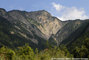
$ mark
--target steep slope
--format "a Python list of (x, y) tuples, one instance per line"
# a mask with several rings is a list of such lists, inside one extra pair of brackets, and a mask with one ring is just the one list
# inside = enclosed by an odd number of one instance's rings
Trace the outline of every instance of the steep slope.
[[(61, 21), (55, 17), (51, 16), (51, 14), (44, 10), (36, 11), (32, 12), (28, 12), (24, 11), (14, 10), (7, 12), (3, 9), (0, 10), (2, 11), (1, 15), (7, 19), (12, 23), (17, 24), (15, 23), (19, 24), (16, 22), (21, 21), (19, 22), (24, 23), (27, 27), (31, 26), (29, 25), (32, 24), (36, 26), (41, 32), (43, 34), (40, 35), (39, 33), (38, 35), (45, 37), (45, 39), (49, 39), (49, 38), (52, 34), (56, 34), (59, 29), (61, 29), (62, 26), (63, 28), (64, 23), (61, 22), (63, 21)], [(38, 29), (34, 29), (35, 31)], [(36, 31), (36, 33), (37, 33), (37, 32)]]
[[(34, 33), (34, 31), (30, 34), (28, 31), (21, 27), (20, 28), (21, 30), (16, 29), (13, 24), (12, 25), (9, 21), (2, 17), (0, 17), (0, 46), (6, 46), (10, 48), (17, 48), (17, 47), (25, 45), (27, 43), (33, 48), (40, 48), (38, 49), (42, 48), (40, 49), (45, 48), (45, 46), (46, 40), (45, 40), (42, 38), (38, 36)], [(31, 35), (32, 34), (34, 35)]]
[[(35, 44), (36, 47), (41, 48), (45, 48), (46, 44), (45, 46), (46, 42), (47, 44), (46, 39), (47, 41), (52, 34), (56, 34), (57, 31), (62, 28), (64, 24), (61, 22), (63, 21), (61, 21), (55, 17), (51, 16), (51, 14), (44, 10), (37, 11), (33, 12), (29, 12), (16, 10), (8, 11), (8, 12), (4, 9), (0, 8), (0, 16), (2, 17), (1, 19), (0, 17), (0, 22), (2, 19), (3, 17), (3, 19), (7, 20), (12, 26), (11, 28), (13, 28), (12, 32), (11, 30), (7, 30), (10, 31), (11, 35), (9, 37), (7, 33), (7, 35), (10, 39), (11, 40), (15, 40), (13, 41), (10, 42), (9, 40), (9, 42), (14, 46), (11, 47), (16, 47), (26, 44), (24, 43), (28, 43), (32, 46)], [(13, 45), (14, 43), (14, 41), (17, 41), (18, 43), (15, 44), (18, 46)], [(16, 34), (17, 37), (13, 36), (13, 39), (11, 36)], [(1, 43), (2, 45), (6, 45), (7, 46), (6, 44)], [(20, 35), (19, 39), (18, 37), (17, 39), (18, 35)], [(9, 25), (8, 23), (7, 27), (7, 29)], [(22, 39), (23, 41), (23, 42), (21, 41)]]
[(41, 24), (41, 26), (37, 26), (42, 33), (45, 34), (46, 38), (49, 39), (49, 38), (52, 34), (56, 34), (59, 29), (61, 29), (61, 28), (63, 25), (62, 21), (61, 21), (55, 17), (54, 18), (51, 14), (44, 10), (39, 10), (41, 11), (30, 12), (26, 14), (26, 16), (32, 18), (32, 19), (37, 21), (37, 22)]
[[(89, 25), (89, 20), (84, 20), (83, 22), (82, 20), (80, 26), (76, 26), (79, 27), (75, 30), (63, 41), (62, 42), (61, 44), (66, 44), (66, 45), (70, 43), (78, 38), (86, 32), (86, 28), (87, 30)], [(70, 32), (71, 32), (71, 31), (70, 30)]]
[[(7, 19), (9, 22), (11, 22), (12, 24), (14, 24), (14, 25), (19, 25), (22, 26), (25, 29), (28, 30), (30, 33), (31, 34), (31, 31), (29, 29), (31, 29), (32, 31), (35, 31), (36, 34), (42, 37), (42, 34), (40, 33), (39, 29), (37, 29), (37, 27), (35, 26), (36, 24), (41, 25), (35, 21), (25, 16), (25, 12), (24, 11), (23, 12), (18, 10), (13, 10), (13, 11), (6, 12), (5, 10), (3, 10), (4, 12), (2, 12), (1, 16), (2, 16)], [(19, 26), (14, 26), (19, 29)], [(33, 21), (32, 23), (31, 21)], [(39, 32), (40, 34), (38, 34)], [(33, 28), (33, 27), (35, 27)], [(34, 22), (35, 22), (35, 23)], [(33, 24), (34, 23), (34, 24)], [(33, 26), (34, 25), (34, 26)]]
[(49, 40), (51, 45), (53, 46), (56, 45), (61, 47), (66, 46), (70, 53), (73, 54), (75, 58), (89, 58), (89, 19), (87, 19), (83, 21), (79, 20), (71, 21), (66, 21), (67, 24), (58, 31), (56, 35), (52, 35)]
[(74, 57), (80, 58), (78, 57), (86, 58), (84, 57), (89, 58), (89, 23), (86, 27), (86, 28), (83, 32), (78, 38), (73, 41), (72, 41), (66, 45), (70, 52), (71, 53), (75, 56)]
[[(0, 8), (0, 23), (1, 23), (0, 27), (1, 25), (0, 32), (1, 30), (0, 35), (1, 33), (0, 38), (1, 36), (0, 42), (0, 46), (4, 45), (10, 47), (8, 46), (12, 47), (16, 47), (24, 45), (26, 43), (27, 43), (34, 48), (38, 48), (42, 49), (47, 47), (46, 46), (47, 42), (51, 44), (53, 46), (63, 44), (67, 45), (71, 43), (83, 34), (87, 28), (87, 27), (89, 24), (89, 20), (85, 20), (83, 21), (76, 19), (78, 20), (70, 21), (71, 20), (67, 21), (61, 21), (57, 18), (52, 16), (51, 14), (44, 10), (42, 10), (31, 12), (22, 11), (16, 10), (8, 11), (8, 12), (4, 9)], [(6, 21), (8, 22), (2, 23), (3, 20), (3, 22)]]
[(73, 21), (66, 21), (66, 25), (64, 26), (58, 31), (56, 35), (52, 35), (49, 40), (49, 41), (52, 40), (56, 41), (57, 43), (57, 45), (70, 43), (72, 41), (76, 39), (78, 38), (76, 37), (79, 37), (83, 32), (84, 34), (84, 31), (89, 23), (89, 21), (87, 20), (83, 21), (79, 20), (75, 20)]
[[(15, 47), (21, 46), (27, 43), (34, 48), (41, 48), (41, 49), (45, 47), (46, 41), (44, 38), (44, 34), (42, 34), (40, 30), (39, 30), (35, 24), (39, 24), (37, 22), (31, 19), (28, 20), (32, 20), (31, 21), (29, 21), (25, 18), (23, 17), (26, 17), (21, 14), (23, 13), (19, 11), (15, 11), (13, 14), (12, 12), (10, 16), (10, 13), (5, 11), (4, 9), (0, 9), (0, 17), (1, 15), (0, 19), (0, 23), (1, 23), (3, 24), (0, 25), (2, 27), (3, 27), (3, 28), (2, 28), (1, 29), (1, 33), (2, 33), (5, 34), (0, 36), (1, 37), (3, 38), (1, 39), (0, 40), (1, 46), (4, 45), (8, 47), (14, 48)], [(7, 23), (3, 23), (2, 22), (2, 19), (4, 22), (4, 20), (9, 22), (10, 23), (5, 22)], [(4, 27), (5, 30), (6, 31), (7, 31), (6, 33), (4, 33), (3, 30), (3, 29)], [(7, 30), (5, 28), (7, 28), (4, 26), (7, 26), (8, 31)], [(8, 38), (4, 38), (6, 37), (4, 36), (7, 35)], [(8, 32), (10, 33), (8, 35), (7, 32)], [(8, 26), (10, 25), (13, 27)], [(3, 40), (4, 42), (5, 43), (2, 42)], [(7, 40), (8, 43), (6, 43)], [(32, 21), (33, 21), (34, 22), (30, 22)], [(25, 20), (22, 20), (23, 19)], [(8, 25), (5, 25), (6, 24)], [(9, 29), (10, 28), (12, 29)]]

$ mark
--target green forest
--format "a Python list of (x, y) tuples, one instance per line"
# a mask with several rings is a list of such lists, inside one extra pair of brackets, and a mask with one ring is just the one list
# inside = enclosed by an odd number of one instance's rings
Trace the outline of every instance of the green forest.
[(79, 57), (82, 58), (86, 58), (84, 57), (89, 58), (89, 31), (87, 32), (86, 32), (77, 39), (74, 41), (73, 42), (73, 43), (67, 45), (68, 49), (74, 56), (74, 57), (79, 58)]
[(9, 48), (5, 47), (1, 47), (0, 50), (0, 59), (3, 60), (51, 60), (51, 58), (68, 58), (66, 57), (72, 58), (73, 56), (74, 55), (70, 54), (66, 47), (61, 47), (63, 48), (56, 47), (52, 48), (50, 47), (40, 51), (36, 48), (34, 51), (30, 46), (27, 45), (29, 44), (25, 44), (25, 46), (21, 47), (16, 48), (18, 49), (13, 50)]
[[(0, 59), (5, 60), (51, 60), (51, 58), (86, 58), (84, 57), (89, 58), (89, 43), (88, 45), (89, 41), (88, 35), (86, 32), (86, 35), (82, 36), (77, 40), (69, 47), (64, 46), (66, 45), (61, 45), (58, 47), (54, 46), (56, 47), (52, 47), (48, 45), (47, 44), (48, 47), (42, 50), (40, 50), (36, 48), (37, 49), (33, 49), (27, 44), (26, 44), (23, 46), (19, 47), (16, 49), (14, 49), (8, 48), (4, 46), (0, 48)], [(81, 41), (82, 39), (82, 43)]]

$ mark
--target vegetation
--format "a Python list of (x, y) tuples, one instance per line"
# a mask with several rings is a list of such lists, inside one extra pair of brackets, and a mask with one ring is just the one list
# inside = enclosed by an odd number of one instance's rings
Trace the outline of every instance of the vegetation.
[(86, 32), (77, 39), (78, 40), (72, 41), (74, 42), (70, 44), (69, 43), (68, 48), (70, 52), (71, 53), (75, 56), (73, 57), (82, 58), (89, 58), (89, 31)]
[[(14, 60), (51, 60), (51, 58), (55, 57), (56, 58), (60, 58), (73, 57), (68, 51), (66, 48), (63, 50), (61, 48), (57, 47), (51, 48), (47, 48), (41, 51), (40, 52), (37, 48), (34, 50), (29, 46), (26, 44), (26, 45), (22, 47), (18, 47), (18, 49), (13, 50), (6, 47), (1, 47), (0, 50), (0, 59)], [(65, 50), (67, 51), (64, 51)]]
[[(73, 34), (67, 38), (69, 39), (65, 42), (68, 42), (65, 47), (65, 45), (60, 45), (58, 48), (56, 41), (51, 38), (48, 40), (47, 41), (44, 39), (35, 34), (34, 29), (30, 30), (32, 29), (30, 27), (29, 30), (23, 29), (27, 26), (25, 24), (18, 21), (17, 24), (14, 25), (21, 28), (17, 30), (13, 25), (15, 24), (11, 23), (6, 19), (0, 16), (0, 60), (51, 60), (51, 58), (73, 58), (71, 57), (80, 58), (89, 58), (89, 24), (85, 24), (85, 23), (78, 29), (80, 30), (76, 30), (76, 32), (74, 30), (76, 27), (77, 29), (78, 24), (74, 26), (75, 27), (69, 29), (69, 31), (74, 31), (73, 33), (78, 33), (79, 32), (81, 31), (81, 34)], [(28, 20), (32, 25), (32, 27), (37, 28), (36, 26), (42, 26), (41, 24), (36, 21), (31, 20), (33, 19), (28, 19)], [(25, 34), (26, 32), (26, 36), (30, 37), (28, 38), (27, 39), (17, 32), (19, 32)], [(35, 39), (39, 42), (36, 44), (34, 43), (35, 41), (33, 43), (31, 39), (35, 40)], [(27, 31), (32, 30), (29, 32), (33, 33), (31, 35), (27, 33), (30, 33)], [(74, 41), (72, 36), (76, 37), (76, 38)], [(70, 27), (71, 27), (71, 25), (67, 25)], [(85, 34), (85, 30), (87, 30), (86, 32)], [(70, 23), (73, 25), (75, 24)], [(28, 44), (28, 45), (26, 44), (27, 42)]]

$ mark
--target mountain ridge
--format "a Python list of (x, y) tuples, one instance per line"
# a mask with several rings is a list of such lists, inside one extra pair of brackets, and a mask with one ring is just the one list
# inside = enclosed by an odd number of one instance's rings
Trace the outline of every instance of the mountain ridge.
[[(12, 28), (11, 26), (12, 30), (9, 29), (9, 31), (10, 35), (11, 33), (10, 38), (8, 34), (7, 34), (10, 39), (11, 40), (11, 36), (17, 34), (15, 35), (19, 37), (20, 38), (17, 38), (18, 39), (10, 42), (10, 43), (8, 42), (9, 45), (12, 42), (14, 43), (17, 44), (17, 46), (16, 47), (20, 46), (21, 40), (18, 40), (21, 39), (23, 40), (23, 44), (22, 45), (26, 44), (24, 43), (29, 43), (29, 45), (34, 46), (34, 45), (38, 48), (39, 46), (40, 50), (42, 48), (46, 48), (46, 46), (47, 40), (49, 44), (50, 42), (50, 45), (55, 46), (55, 45), (58, 46), (62, 43), (66, 43), (66, 44), (70, 42), (70, 40), (73, 41), (76, 39), (77, 39), (78, 36), (75, 35), (82, 35), (80, 34), (84, 32), (82, 31), (86, 29), (84, 28), (88, 28), (86, 27), (89, 23), (88, 23), (89, 21), (88, 20), (84, 20), (84, 21), (78, 19), (71, 21), (72, 20), (66, 21), (62, 21), (56, 17), (53, 16), (48, 12), (44, 10), (36, 11), (29, 12), (17, 10), (6, 11), (5, 9), (0, 8), (0, 16), (4, 18), (1, 18), (0, 20), (1, 22), (1, 19), (5, 19), (10, 22), (13, 27)], [(12, 44), (14, 48), (15, 46), (16, 45), (14, 45)], [(16, 39), (16, 38), (14, 38), (15, 36), (13, 36), (13, 38)], [(19, 42), (17, 43), (14, 42), (18, 41), (16, 42)], [(70, 38), (71, 36), (72, 40)], [(5, 42), (7, 41), (5, 40), (4, 40)], [(1, 29), (3, 32), (2, 28)], [(1, 44), (4, 45), (6, 44)], [(78, 31), (80, 32), (77, 32)], [(75, 32), (77, 33), (74, 33)], [(18, 44), (19, 43), (19, 44), (19, 46)]]

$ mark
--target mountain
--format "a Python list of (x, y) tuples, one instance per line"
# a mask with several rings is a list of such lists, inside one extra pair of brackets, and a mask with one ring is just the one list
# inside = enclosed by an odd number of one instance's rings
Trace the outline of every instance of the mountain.
[(69, 21), (71, 20), (67, 21), (66, 20), (66, 25), (63, 26), (56, 34), (51, 36), (49, 40), (52, 40), (50, 39), (57, 41), (57, 45), (63, 44), (67, 44), (74, 40), (76, 40), (78, 36), (79, 37), (82, 33), (83, 35), (84, 31), (89, 27), (86, 26), (89, 26), (89, 20), (84, 20), (84, 21), (77, 19), (78, 20)]
[[(0, 44), (1, 42), (0, 46), (4, 45), (10, 47), (16, 47), (24, 45), (25, 43), (29, 43), (29, 45), (33, 47), (34, 45), (34, 48), (45, 48), (45, 45), (47, 41), (52, 34), (56, 34), (57, 31), (64, 25), (58, 18), (51, 16), (51, 14), (44, 10), (37, 11), (33, 12), (29, 12), (16, 10), (8, 11), (8, 12), (4, 9), (0, 8), (0, 19), (0, 23), (2, 23), (1, 21), (3, 20), (3, 23), (4, 22), (4, 20), (6, 21), (9, 23), (4, 23), (2, 25), (1, 25), (3, 28), (1, 28), (1, 33), (5, 34), (0, 36), (2, 39), (0, 39), (1, 40)], [(6, 31), (8, 32), (4, 32), (3, 33), (3, 29), (5, 29), (5, 31)], [(6, 35), (7, 35), (7, 37), (3, 36)], [(8, 31), (6, 29), (5, 28), (9, 29), (8, 30)], [(8, 42), (8, 43), (5, 42), (9, 41)], [(4, 26), (6, 27), (4, 27), (2, 26)], [(6, 24), (8, 25), (5, 25)]]
[(71, 53), (75, 56), (73, 57), (80, 58), (78, 57), (86, 58), (84, 57), (88, 58), (87, 57), (89, 58), (89, 25), (87, 25), (85, 29), (81, 34), (78, 38), (77, 36), (77, 39), (74, 40), (69, 43), (66, 44), (68, 45), (66, 45), (68, 49), (70, 52)]
[(75, 41), (82, 35), (85, 33), (87, 28), (89, 28), (88, 25), (89, 27), (89, 21), (88, 19), (84, 20), (80, 20), (78, 19), (74, 20), (62, 21), (59, 19), (53, 16), (48, 12), (44, 10), (35, 11), (29, 12), (17, 10), (6, 11), (5, 9), (1, 8), (0, 9), (0, 46), (4, 46), (2, 45), (12, 48), (16, 48), (20, 46), (22, 46), (27, 43), (28, 44), (33, 48), (36, 48), (43, 49), (47, 47), (47, 43), (48, 43), (52, 46), (58, 46), (63, 44), (67, 46), (68, 46)]

